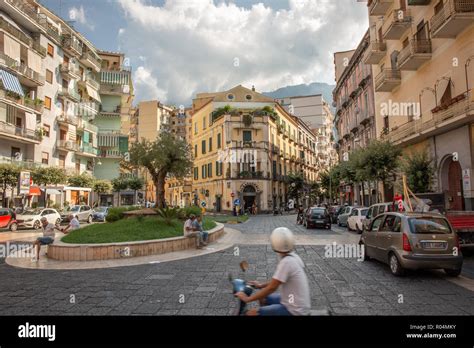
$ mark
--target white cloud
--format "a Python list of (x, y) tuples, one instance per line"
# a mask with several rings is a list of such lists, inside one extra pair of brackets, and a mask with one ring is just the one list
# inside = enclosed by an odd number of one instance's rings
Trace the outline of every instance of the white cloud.
[(318, 81), (334, 83), (333, 52), (355, 48), (368, 27), (366, 6), (353, 0), (289, 0), (288, 10), (283, 9), (275, 10), (260, 3), (247, 8), (239, 7), (234, 4), (208, 0), (166, 0), (162, 7), (138, 0), (118, 0), (127, 18), (119, 38), (120, 47), (131, 60), (132, 64), (143, 65), (135, 70), (136, 100), (152, 99), (162, 94), (164, 102), (189, 105), (197, 92), (216, 91), (242, 84), (248, 86), (255, 85), (258, 91), (267, 91), (288, 85)]
[(76, 21), (92, 30), (94, 30), (94, 25), (89, 22), (84, 9), (82, 5), (79, 8), (75, 7), (70, 8), (69, 11), (69, 19), (72, 21)]

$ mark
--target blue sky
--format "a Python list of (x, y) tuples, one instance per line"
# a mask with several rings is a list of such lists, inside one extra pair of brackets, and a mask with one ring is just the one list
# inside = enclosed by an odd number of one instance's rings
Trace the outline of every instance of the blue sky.
[[(99, 49), (124, 52), (131, 62), (135, 87), (135, 101), (155, 99), (175, 105), (189, 105), (193, 96), (198, 92), (222, 90), (241, 84), (248, 86), (255, 85), (258, 91), (269, 91), (288, 85), (316, 82), (334, 83), (333, 52), (355, 48), (368, 26), (366, 4), (351, 0), (178, 0), (40, 0), (43, 4), (67, 20), (72, 20), (75, 28), (82, 33)], [(343, 17), (345, 25), (338, 25)]]

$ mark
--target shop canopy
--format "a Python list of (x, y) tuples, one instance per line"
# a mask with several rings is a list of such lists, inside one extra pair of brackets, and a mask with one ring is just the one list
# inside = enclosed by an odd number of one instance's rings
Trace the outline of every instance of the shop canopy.
[(30, 186), (29, 192), (29, 196), (39, 196), (41, 195), (41, 191), (39, 187), (37, 186)]

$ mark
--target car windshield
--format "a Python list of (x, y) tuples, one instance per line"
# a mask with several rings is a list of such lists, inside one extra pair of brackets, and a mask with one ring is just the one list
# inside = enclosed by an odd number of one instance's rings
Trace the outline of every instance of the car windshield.
[(362, 209), (361, 212), (361, 216), (366, 216), (368, 211), (368, 209)]
[(71, 212), (78, 212), (80, 208), (80, 206), (72, 206), (70, 209)]
[(102, 213), (106, 212), (107, 210), (107, 208), (105, 207), (99, 207), (95, 209), (95, 212)]
[(324, 214), (324, 211), (326, 210), (322, 209), (314, 209), (311, 211), (312, 215), (320, 215)]
[(37, 215), (41, 214), (42, 209), (29, 209), (31, 210), (27, 210), (22, 214), (25, 215)]
[(416, 218), (410, 218), (409, 221), (410, 228), (412, 233), (421, 233), (419, 234), (428, 233), (438, 233), (442, 234), (451, 233), (451, 230), (448, 223), (446, 219), (442, 218), (434, 217), (420, 217)]

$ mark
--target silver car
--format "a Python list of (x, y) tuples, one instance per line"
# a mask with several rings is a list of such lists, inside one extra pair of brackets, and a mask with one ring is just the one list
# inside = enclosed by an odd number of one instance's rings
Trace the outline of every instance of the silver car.
[(458, 276), (461, 272), (463, 260), (457, 236), (447, 219), (443, 215), (431, 213), (410, 213), (388, 212), (377, 216), (362, 234), (360, 242), (365, 248), (365, 259), (376, 259), (389, 265), (393, 275), (403, 275), (406, 269), (443, 269), (450, 276)]
[(347, 221), (352, 212), (352, 210), (356, 207), (350, 206), (346, 206), (343, 211), (339, 214), (337, 218), (337, 222), (338, 226), (342, 226), (347, 227)]
[(62, 215), (62, 221), (65, 222), (69, 222), (69, 215), (72, 214), (77, 217), (78, 220), (81, 221), (85, 222), (90, 223), (93, 221), (93, 211), (90, 206), (86, 205), (72, 205), (69, 210)]
[(393, 211), (393, 203), (378, 203), (370, 206), (368, 211), (362, 224), (363, 230), (367, 228), (374, 219), (380, 214), (387, 212)]

